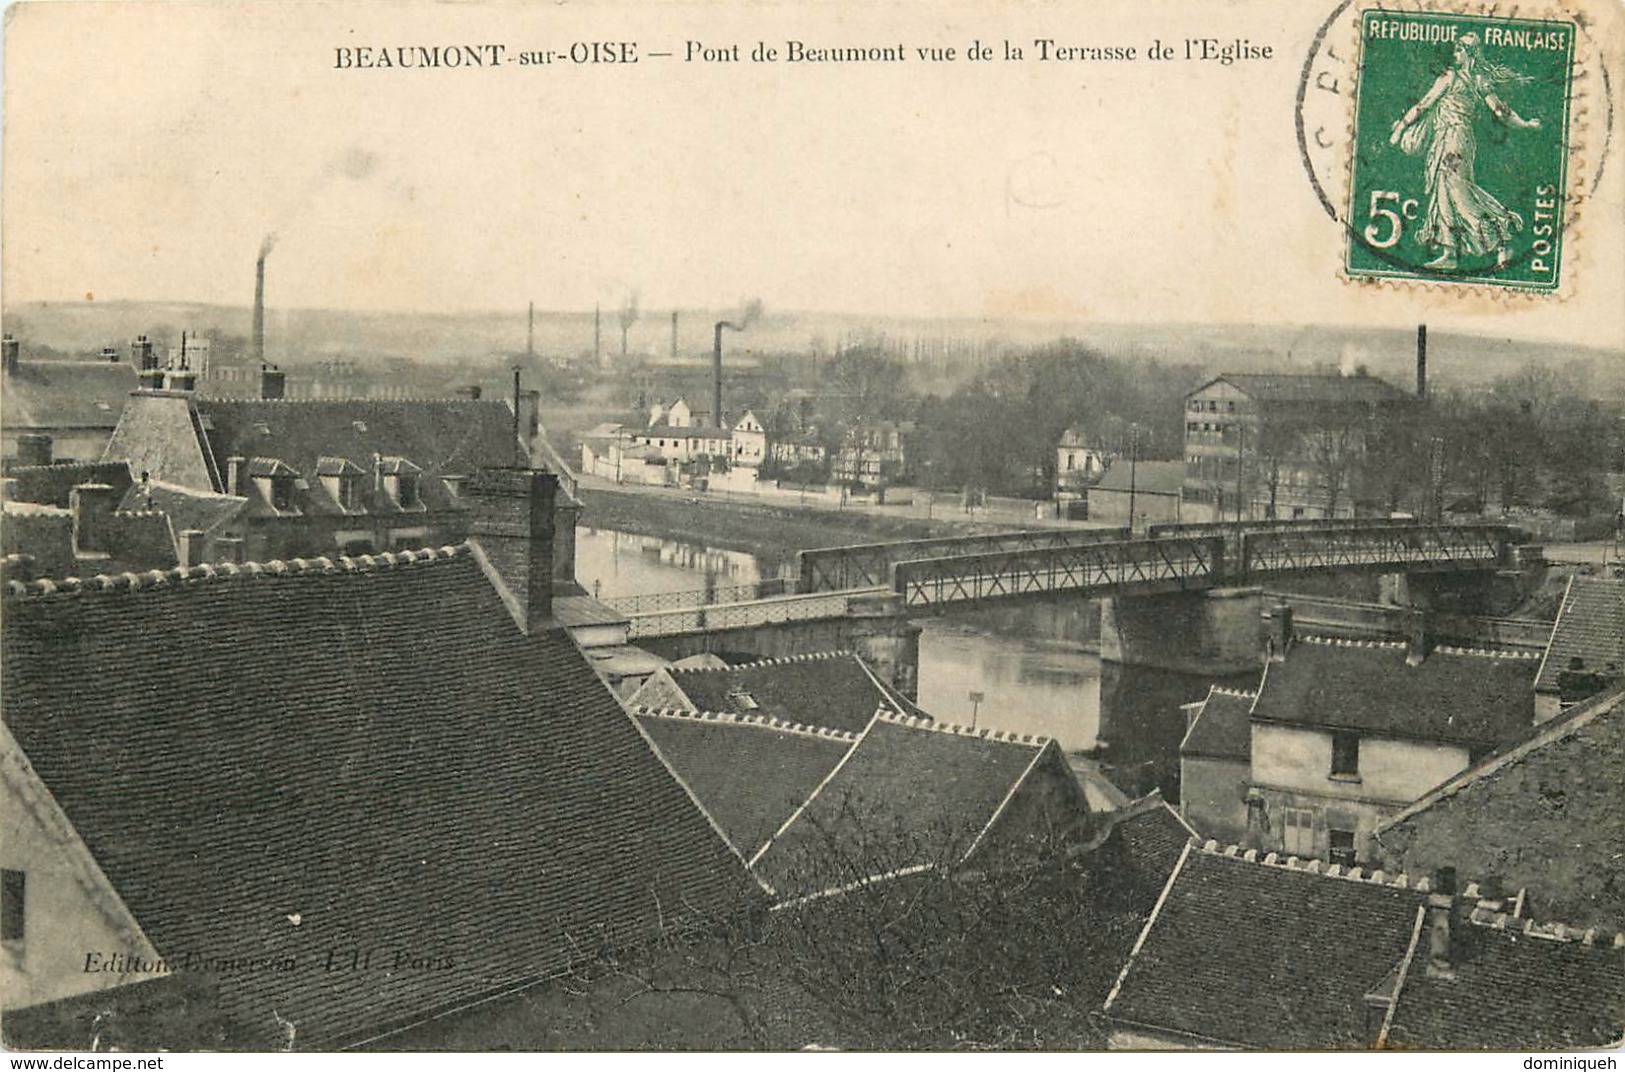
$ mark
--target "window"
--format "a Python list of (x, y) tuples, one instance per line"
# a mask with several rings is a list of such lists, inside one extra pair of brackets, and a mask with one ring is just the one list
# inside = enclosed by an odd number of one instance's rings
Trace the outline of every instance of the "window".
[(1359, 736), (1355, 732), (1339, 731), (1333, 734), (1332, 748), (1331, 777), (1336, 778), (1357, 778), (1359, 774)]
[(1329, 847), (1328, 858), (1330, 863), (1337, 864), (1347, 867), (1353, 867), (1356, 863), (1356, 857), (1354, 844), (1355, 836), (1354, 831), (1334, 830), (1329, 830)]
[(2, 869), (0, 873), (0, 940), (8, 942), (21, 942), (25, 936), (25, 909), (26, 875), (22, 870)]
[(418, 504), (419, 498), (418, 476), (414, 473), (401, 473), (398, 479), (399, 495), (399, 505), (404, 509)]
[(294, 489), (292, 479), (277, 477), (271, 480), (271, 497), (273, 507), (279, 511), (290, 511), (293, 507)]
[(1283, 847), (1287, 854), (1302, 857), (1313, 857), (1315, 853), (1313, 830), (1313, 813), (1310, 809), (1290, 808), (1283, 808)]

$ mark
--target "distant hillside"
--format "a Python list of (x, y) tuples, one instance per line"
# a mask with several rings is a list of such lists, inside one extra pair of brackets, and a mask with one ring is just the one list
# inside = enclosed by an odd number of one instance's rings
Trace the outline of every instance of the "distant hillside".
[[(916, 319), (771, 310), (747, 332), (725, 336), (730, 353), (830, 352), (859, 342), (878, 345), (906, 360), (928, 360), (952, 381), (970, 374), (999, 355), (1068, 335), (1115, 356), (1196, 364), (1213, 372), (1247, 370), (1313, 371), (1362, 364), (1372, 373), (1408, 387), (1414, 376), (1414, 325), (1375, 329), (1326, 325), (1306, 327)], [(443, 314), (271, 308), (267, 317), (267, 354), (285, 367), (332, 358), (400, 358), (431, 365), (455, 365), (525, 350), (526, 311)], [(164, 346), (175, 344), (181, 331), (247, 337), (251, 313), (247, 307), (173, 303), (65, 302), (12, 305), (5, 309), (6, 329), (33, 346), (89, 355), (145, 332)], [(1596, 397), (1625, 398), (1625, 352), (1434, 331), (1429, 340), (1429, 375), (1438, 386), (1479, 384), (1538, 361), (1576, 376)], [(540, 355), (577, 358), (593, 352), (593, 311), (536, 311), (535, 346)], [(671, 310), (647, 310), (628, 332), (628, 352), (664, 361), (671, 351)], [(714, 321), (736, 315), (738, 310), (678, 310), (680, 357), (693, 360), (710, 353)], [(602, 311), (602, 348), (611, 355), (620, 353), (620, 333), (615, 309)]]

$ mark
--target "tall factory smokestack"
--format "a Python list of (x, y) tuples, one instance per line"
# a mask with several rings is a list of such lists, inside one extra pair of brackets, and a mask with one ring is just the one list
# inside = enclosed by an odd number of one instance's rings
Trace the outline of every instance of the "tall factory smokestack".
[(720, 321), (715, 324), (713, 356), (713, 406), (712, 411), (714, 426), (720, 429), (723, 425), (722, 406), (722, 334), (724, 327), (728, 326), (726, 322)]
[(269, 250), (262, 248), (256, 263), (256, 275), (255, 294), (252, 318), (251, 341), (251, 359), (256, 363), (263, 363), (265, 357), (264, 342), (264, 296), (265, 262)]
[(534, 303), (532, 300), (529, 304), (527, 327), (527, 358), (534, 358)]
[(1427, 329), (1425, 324), (1420, 324), (1417, 329), (1416, 344), (1416, 393), (1418, 398), (1427, 398)]
[(671, 357), (674, 363), (678, 359), (679, 349), (679, 316), (678, 311), (673, 310), (671, 314)]

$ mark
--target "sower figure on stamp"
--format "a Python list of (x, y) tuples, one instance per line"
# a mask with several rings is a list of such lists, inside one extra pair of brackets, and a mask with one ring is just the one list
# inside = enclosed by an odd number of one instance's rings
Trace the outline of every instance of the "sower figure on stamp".
[(1455, 47), (1452, 66), (1436, 80), (1421, 100), (1394, 123), (1389, 141), (1414, 156), (1426, 145), (1425, 184), (1428, 205), (1416, 240), (1440, 252), (1426, 267), (1444, 270), (1455, 269), (1458, 256), (1495, 256), (1497, 269), (1505, 266), (1509, 257), (1508, 240), (1523, 228), (1523, 218), (1475, 183), (1474, 172), (1477, 146), (1473, 125), (1481, 103), (1499, 121), (1516, 130), (1539, 129), (1540, 119), (1523, 119), (1495, 94), (1500, 85), (1525, 83), (1532, 80), (1485, 57), (1477, 34), (1464, 34)]

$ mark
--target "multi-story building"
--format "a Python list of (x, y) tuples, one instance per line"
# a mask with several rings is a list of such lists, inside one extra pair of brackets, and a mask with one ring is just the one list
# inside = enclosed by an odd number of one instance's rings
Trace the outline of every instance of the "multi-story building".
[(1225, 374), (1185, 395), (1185, 434), (1184, 521), (1347, 517), (1389, 510), (1390, 485), (1382, 478), (1395, 475), (1382, 449), (1394, 446), (1416, 410), (1416, 397), (1369, 375)]

